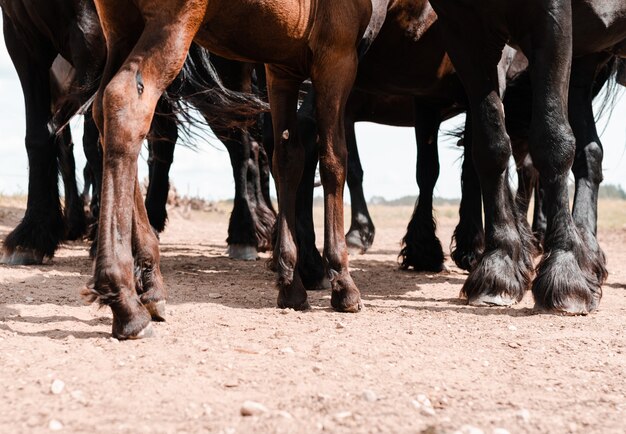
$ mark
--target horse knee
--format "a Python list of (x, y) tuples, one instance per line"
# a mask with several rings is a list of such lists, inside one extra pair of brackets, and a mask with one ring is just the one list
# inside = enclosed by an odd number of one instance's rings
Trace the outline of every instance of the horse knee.
[(530, 139), (531, 149), (531, 154), (534, 164), (541, 176), (549, 178), (567, 176), (574, 160), (575, 150), (575, 138), (569, 124), (566, 120), (559, 122), (555, 119), (551, 119), (539, 128), (531, 128), (531, 135)]

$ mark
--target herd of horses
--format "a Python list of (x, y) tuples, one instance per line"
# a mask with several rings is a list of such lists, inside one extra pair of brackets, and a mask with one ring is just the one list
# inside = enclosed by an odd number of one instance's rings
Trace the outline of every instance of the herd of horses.
[[(472, 306), (509, 306), (519, 301), (530, 288), (538, 310), (564, 314), (587, 314), (597, 308), (606, 276), (605, 258), (596, 238), (598, 188), (602, 178), (602, 151), (591, 103), (605, 83), (626, 85), (626, 1), (582, 0), (53, 0), (0, 0), (6, 45), (23, 87), (26, 110), (26, 145), (29, 163), (28, 203), (24, 219), (4, 240), (3, 263), (32, 265), (52, 256), (62, 240), (81, 238), (87, 230), (87, 221), (76, 184), (69, 119), (80, 110), (85, 114), (86, 185), (92, 185), (94, 276), (83, 296), (112, 308), (114, 337), (124, 340), (148, 336), (151, 322), (163, 320), (167, 293), (160, 270), (157, 234), (165, 228), (168, 175), (182, 119), (197, 123), (189, 108), (196, 109), (229, 151), (237, 191), (227, 240), (232, 258), (256, 259), (256, 252), (273, 249), (270, 265), (277, 275), (279, 308), (308, 309), (307, 290), (331, 288), (331, 307), (344, 313), (362, 310), (361, 296), (348, 270), (348, 246), (367, 251), (376, 233), (364, 197), (354, 124), (360, 120), (415, 128), (418, 156), (416, 170), (419, 198), (402, 242), (401, 267), (441, 272), (445, 258), (433, 216), (432, 197), (439, 170), (437, 139), (440, 122), (466, 111), (460, 221), (454, 233), (453, 261), (470, 272), (461, 291)], [(324, 192), (324, 246), (322, 254), (316, 249), (311, 206), (317, 164)], [(137, 159), (144, 139), (150, 144), (150, 185), (144, 202), (137, 175)], [(343, 191), (346, 180), (351, 193), (352, 217), (348, 233), (344, 233)], [(512, 154), (517, 162), (519, 185), (515, 196), (509, 183), (508, 164)], [(274, 211), (269, 195), (270, 170), (277, 184), (278, 214)], [(571, 169), (576, 177), (574, 204), (570, 212), (567, 180)], [(533, 191), (536, 203), (532, 230), (525, 217)], [(65, 185), (65, 207), (61, 206), (58, 188), (59, 168)]]

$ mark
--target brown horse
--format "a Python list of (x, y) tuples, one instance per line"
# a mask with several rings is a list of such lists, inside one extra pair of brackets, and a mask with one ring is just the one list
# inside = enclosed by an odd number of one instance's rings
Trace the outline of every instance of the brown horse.
[[(295, 240), (295, 213), (296, 193), (304, 165), (303, 148), (298, 140), (296, 110), (300, 83), (310, 75), (316, 94), (316, 114), (320, 140), (320, 168), (325, 194), (325, 239), (324, 254), (332, 284), (331, 304), (336, 310), (354, 312), (362, 309), (360, 294), (349, 273), (343, 226), (343, 187), (345, 180), (346, 153), (343, 126), (343, 110), (355, 77), (362, 35), (374, 36), (382, 20), (371, 20), (373, 6), (370, 0), (287, 0), (168, 0), (96, 0), (96, 4), (107, 42), (108, 56), (101, 86), (94, 103), (94, 117), (103, 138), (104, 166), (98, 246), (92, 295), (113, 310), (113, 335), (121, 339), (142, 337), (148, 333), (151, 316), (159, 317), (166, 295), (159, 267), (158, 243), (150, 228), (137, 180), (137, 159), (141, 143), (147, 132), (159, 97), (181, 68), (190, 45), (194, 40), (214, 52), (225, 57), (266, 63), (269, 98), (273, 113), (273, 127), (275, 140), (274, 167), (280, 204), (274, 253), (278, 270), (278, 307), (308, 308), (307, 295), (296, 269), (298, 255)], [(375, 10), (384, 16), (388, 2), (380, 2)], [(136, 284), (133, 271), (136, 265), (140, 272)]]

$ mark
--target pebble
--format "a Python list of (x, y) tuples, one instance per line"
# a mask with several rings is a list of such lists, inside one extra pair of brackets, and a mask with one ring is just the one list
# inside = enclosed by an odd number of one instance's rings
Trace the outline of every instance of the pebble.
[(75, 390), (71, 392), (70, 391), (70, 396), (75, 400), (81, 403), (86, 404), (87, 401), (82, 391), (80, 390)]
[(293, 354), (296, 352), (290, 347), (284, 347), (286, 348), (283, 348), (279, 351), (283, 354)]
[(429, 398), (423, 394), (419, 394), (415, 400), (412, 400), (414, 407), (419, 410), (423, 415), (430, 416), (435, 416), (435, 411)]
[(336, 323), (336, 328), (339, 329), (344, 329), (346, 328), (346, 324), (340, 321)]
[(484, 432), (482, 429), (469, 425), (463, 425), (459, 430), (455, 431), (455, 433), (453, 434), (484, 434)]
[(495, 428), (492, 432), (492, 434), (509, 434), (511, 433), (507, 430), (503, 428)]
[(280, 411), (276, 412), (276, 415), (285, 419), (293, 419), (293, 417), (289, 412), (285, 411)]
[(65, 387), (65, 383), (62, 380), (56, 379), (51, 383), (50, 389), (51, 393), (56, 395), (61, 394)]
[(362, 392), (364, 393), (362, 395), (363, 399), (369, 402), (375, 402), (379, 399), (378, 398), (376, 394), (373, 390), (367, 389), (366, 390)]
[(63, 429), (63, 425), (60, 421), (56, 419), (51, 419), (48, 425), (48, 428), (52, 431), (59, 431)]
[(530, 414), (529, 410), (525, 409), (520, 409), (517, 414), (517, 417), (522, 421), (525, 423), (529, 423), (530, 419)]
[(348, 411), (343, 411), (335, 414), (334, 417), (337, 420), (342, 420), (348, 418), (352, 416), (352, 412)]
[(517, 327), (513, 325), (509, 325), (508, 328), (511, 331), (516, 331), (517, 329)]
[(241, 407), (240, 412), (242, 416), (254, 416), (269, 412), (268, 410), (263, 404), (253, 401), (245, 401)]
[(32, 297), (25, 297), (25, 301), (29, 303), (34, 301), (34, 298)]

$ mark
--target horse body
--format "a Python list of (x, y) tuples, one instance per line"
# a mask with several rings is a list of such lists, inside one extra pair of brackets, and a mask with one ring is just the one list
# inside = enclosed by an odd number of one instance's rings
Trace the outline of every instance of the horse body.
[[(296, 111), (300, 84), (309, 74), (316, 94), (315, 111), (320, 135), (320, 170), (325, 193), (325, 240), (324, 254), (332, 284), (331, 305), (339, 311), (359, 311), (362, 305), (359, 292), (350, 275), (343, 229), (343, 190), (346, 156), (343, 128), (343, 110), (356, 74), (359, 44), (371, 21), (372, 4), (369, 0), (280, 2), (270, 0), (248, 1), (155, 1), (96, 0), (96, 5), (107, 41), (108, 55), (100, 89), (94, 102), (94, 118), (103, 137), (104, 163), (102, 202), (92, 297), (111, 307), (113, 314), (113, 334), (122, 339), (140, 337), (149, 332), (151, 307), (164, 302), (157, 240), (150, 231), (145, 208), (141, 202), (136, 173), (137, 158), (142, 140), (148, 130), (158, 98), (180, 70), (193, 39), (222, 55), (243, 60), (271, 62), (266, 68), (269, 99), (272, 109), (275, 144), (273, 163), (279, 199), (275, 253), (278, 276), (278, 306), (308, 309), (307, 295), (297, 270), (298, 252), (295, 242), (297, 188), (304, 169), (304, 150), (299, 141)], [(133, 276), (134, 263), (142, 269), (142, 281), (136, 285)], [(234, 31), (244, 31), (235, 38)]]

